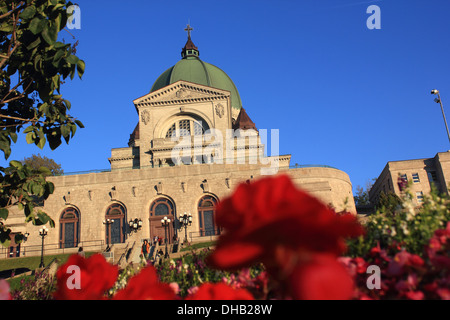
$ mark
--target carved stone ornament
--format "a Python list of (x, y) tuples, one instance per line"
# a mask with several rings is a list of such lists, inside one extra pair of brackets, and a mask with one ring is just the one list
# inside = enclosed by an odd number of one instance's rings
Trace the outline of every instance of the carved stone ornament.
[(158, 182), (158, 185), (157, 183), (156, 188), (157, 194), (162, 194), (163, 192), (163, 186), (162, 182)]
[(205, 179), (202, 183), (203, 192), (209, 192), (209, 185), (207, 180)]
[(175, 95), (175, 99), (181, 99), (191, 97), (190, 92), (184, 88), (180, 88), (176, 93)]
[(231, 178), (226, 178), (225, 181), (227, 188), (230, 189), (231, 187)]
[(217, 106), (216, 104), (215, 111), (216, 113), (219, 118), (222, 118), (223, 117), (225, 112), (224, 108), (222, 104), (218, 104)]
[(66, 204), (70, 204), (71, 200), (71, 198), (70, 191), (68, 191), (64, 197), (65, 203)]
[(143, 112), (142, 110), (141, 117), (142, 121), (146, 126), (149, 123), (150, 119), (150, 114), (148, 110), (144, 110)]
[(117, 200), (117, 192), (116, 187), (112, 187), (110, 193), (109, 192), (111, 200), (112, 201)]

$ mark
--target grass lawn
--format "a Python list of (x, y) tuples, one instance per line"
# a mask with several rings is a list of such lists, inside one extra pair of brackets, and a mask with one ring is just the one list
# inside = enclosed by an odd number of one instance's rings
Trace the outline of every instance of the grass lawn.
[[(23, 268), (27, 268), (31, 270), (34, 270), (38, 268), (41, 260), (41, 256), (35, 256), (31, 257), (22, 257), (18, 258), (0, 259), (0, 271), (15, 269)], [(44, 264), (47, 266), (53, 259), (57, 258), (60, 264), (66, 262), (71, 254), (63, 254), (59, 255), (50, 255), (44, 256)], [(86, 252), (86, 257), (91, 255), (95, 252)]]
[[(34, 256), (32, 257), (25, 257), (5, 259), (0, 259), (0, 272), (3, 271), (15, 269), (29, 269), (31, 272), (38, 268), (41, 260), (40, 256)], [(55, 257), (59, 261), (59, 265), (65, 263), (72, 254), (62, 254), (60, 255), (52, 255), (44, 256), (44, 263), (46, 267)], [(15, 278), (8, 279), (9, 284), (12, 291), (20, 287), (20, 281), (23, 279), (30, 279), (34, 277), (33, 273), (32, 275), (27, 275), (19, 276)], [(88, 257), (96, 252), (87, 252), (84, 254)]]
[(211, 247), (211, 248), (215, 246), (216, 242), (217, 241), (212, 241), (208, 242), (196, 243), (192, 245), (184, 246), (180, 249), (180, 252), (188, 251), (192, 251), (193, 250), (202, 248)]

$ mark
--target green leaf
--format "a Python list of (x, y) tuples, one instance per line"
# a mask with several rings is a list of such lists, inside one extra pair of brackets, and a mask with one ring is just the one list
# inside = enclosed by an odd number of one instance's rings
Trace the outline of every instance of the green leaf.
[(41, 42), (41, 38), (39, 37), (37, 37), (34, 41), (27, 46), (27, 50), (31, 50), (38, 46)]
[(79, 60), (77, 64), (77, 71), (80, 78), (82, 78), (83, 73), (84, 75), (85, 67), (85, 62), (83, 60)]
[(52, 174), (50, 169), (46, 167), (41, 167), (38, 169), (39, 173), (43, 174), (45, 176), (51, 176)]
[(78, 127), (74, 124), (72, 124), (71, 123), (70, 128), (72, 134), (72, 138), (73, 138), (76, 132), (77, 128)]
[(61, 132), (62, 136), (66, 139), (67, 142), (67, 138), (71, 137), (70, 136), (70, 127), (69, 129), (68, 125), (61, 125)]
[(25, 9), (19, 16), (22, 19), (31, 19), (36, 13), (36, 8), (34, 6), (30, 6), (26, 8)]
[(82, 122), (78, 120), (75, 120), (75, 123), (81, 128), (85, 128)]
[(24, 166), (23, 165), (20, 161), (13, 160), (11, 161), (10, 162), (10, 166), (14, 167), (18, 169), (20, 169)]
[(10, 132), (10, 136), (11, 140), (15, 143), (17, 142), (17, 137), (18, 137), (16, 133), (14, 132)]
[(38, 17), (34, 17), (36, 18), (33, 18), (31, 22), (30, 21), (29, 29), (32, 33), (36, 35), (42, 32), (48, 23), (46, 19), (42, 19)]
[(34, 142), (35, 137), (34, 132), (29, 132), (26, 136), (26, 142), (29, 144), (35, 143)]
[(42, 150), (44, 147), (46, 143), (46, 140), (44, 136), (42, 136), (41, 138), (40, 136), (38, 143), (36, 145)]
[(9, 213), (8, 209), (4, 208), (0, 208), (0, 218), (4, 220), (6, 220), (8, 217)]
[(27, 133), (32, 132), (34, 131), (34, 127), (32, 126), (30, 126), (26, 128), (23, 132), (23, 133)]
[(54, 35), (51, 29), (47, 25), (42, 32), (41, 34), (43, 38), (49, 45), (53, 45), (55, 41), (53, 38)]
[(66, 62), (70, 64), (76, 64), (78, 63), (80, 59), (76, 56), (75, 55), (71, 55), (66, 58)]
[(53, 193), (55, 189), (55, 187), (53, 183), (52, 182), (48, 182), (47, 185), (47, 189), (49, 194), (53, 194)]
[(0, 242), (3, 246), (8, 247), (10, 243), (10, 236), (11, 230), (9, 229), (5, 230), (1, 228), (0, 229)]

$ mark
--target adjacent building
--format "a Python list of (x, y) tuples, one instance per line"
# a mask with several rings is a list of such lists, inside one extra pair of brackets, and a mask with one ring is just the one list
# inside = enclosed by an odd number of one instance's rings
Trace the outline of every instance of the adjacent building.
[(398, 183), (399, 178), (411, 184), (411, 189), (416, 205), (420, 206), (423, 201), (424, 195), (429, 194), (433, 184), (439, 192), (445, 194), (449, 194), (450, 172), (450, 152), (437, 153), (434, 158), (428, 158), (388, 162), (369, 192), (369, 199), (372, 204), (377, 203), (381, 193), (394, 193), (400, 196), (401, 192)]

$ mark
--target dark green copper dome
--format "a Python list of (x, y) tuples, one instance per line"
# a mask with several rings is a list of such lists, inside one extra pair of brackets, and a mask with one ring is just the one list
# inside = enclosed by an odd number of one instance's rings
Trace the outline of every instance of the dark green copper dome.
[(190, 28), (188, 24), (188, 37), (187, 42), (181, 53), (182, 57), (180, 61), (160, 75), (153, 85), (150, 92), (153, 92), (166, 86), (181, 80), (225, 90), (230, 91), (231, 95), (231, 104), (234, 109), (241, 109), (242, 105), (240, 97), (237, 89), (230, 77), (221, 69), (213, 65), (200, 60), (198, 48), (193, 43), (190, 37)]

